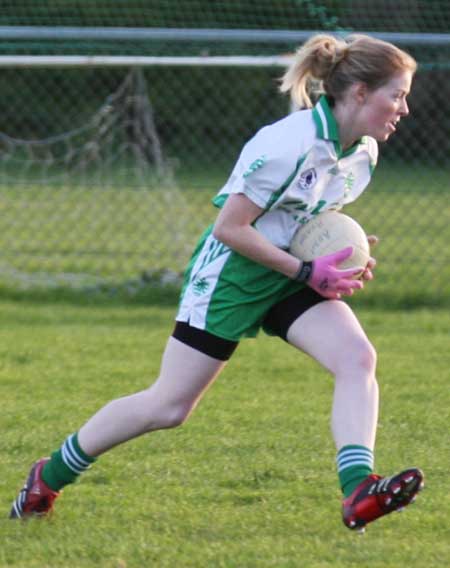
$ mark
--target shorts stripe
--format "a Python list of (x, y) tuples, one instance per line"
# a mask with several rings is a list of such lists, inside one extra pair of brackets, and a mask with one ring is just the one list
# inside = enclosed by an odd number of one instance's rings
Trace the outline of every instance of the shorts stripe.
[(181, 299), (179, 311), (176, 318), (178, 321), (189, 322), (194, 327), (201, 329), (205, 329), (209, 306), (222, 270), (231, 254), (231, 250), (216, 239), (210, 233), (207, 237), (189, 274), (189, 281), (186, 285)]

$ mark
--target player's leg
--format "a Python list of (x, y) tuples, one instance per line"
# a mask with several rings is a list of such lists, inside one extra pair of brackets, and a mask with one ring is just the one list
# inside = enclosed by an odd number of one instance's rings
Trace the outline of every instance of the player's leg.
[[(197, 330), (192, 341), (189, 332), (187, 341), (191, 341), (190, 345), (184, 342), (186, 333), (182, 334), (182, 340), (171, 337), (167, 344), (162, 361), (159, 377), (151, 387), (138, 393), (112, 401), (97, 412), (78, 432), (68, 437), (60, 448), (52, 454), (51, 458), (43, 458), (34, 464), (24, 487), (15, 501), (10, 514), (11, 518), (17, 518), (48, 513), (52, 508), (53, 502), (64, 486), (75, 481), (81, 473), (90, 467), (96, 457), (117, 445), (150, 431), (178, 426), (186, 420), (197, 404), (205, 391), (218, 375), (236, 346), (237, 342), (230, 342)], [(201, 351), (192, 345), (204, 343), (206, 337), (207, 353)]]
[(340, 482), (344, 494), (343, 517), (345, 524), (350, 528), (363, 528), (368, 522), (410, 504), (423, 485), (423, 474), (419, 469), (412, 468), (390, 478), (383, 478), (373, 474), (373, 452), (375, 441), (378, 412), (378, 388), (375, 375), (376, 365), (376, 353), (350, 307), (342, 301), (327, 301), (318, 303), (300, 315), (290, 326), (286, 333), (286, 341), (310, 355), (335, 376), (335, 387), (332, 414), (332, 431), (338, 452), (337, 459)]
[(325, 301), (311, 308), (294, 321), (287, 332), (287, 341), (313, 357), (335, 377), (335, 384), (332, 415), (332, 430), (337, 450), (347, 445), (358, 445), (374, 449), (378, 412), (378, 387), (375, 375), (376, 365), (376, 353), (357, 319), (347, 304), (340, 301)]
[(78, 439), (85, 452), (92, 456), (98, 456), (114, 446), (150, 431), (175, 427), (182, 424), (192, 412), (204, 392), (226, 363), (213, 358), (171, 337), (168, 342), (163, 357), (159, 377), (150, 388), (132, 395), (112, 401), (95, 414), (79, 431)]

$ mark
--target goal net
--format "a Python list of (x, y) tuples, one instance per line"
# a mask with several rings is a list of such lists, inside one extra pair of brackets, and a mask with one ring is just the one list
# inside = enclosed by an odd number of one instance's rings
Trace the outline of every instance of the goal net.
[(140, 70), (133, 69), (126, 73), (123, 80), (93, 113), (72, 129), (46, 137), (24, 139), (0, 132), (0, 177), (2, 216), (0, 223), (0, 278), (4, 281), (14, 281), (22, 287), (54, 286), (87, 287), (103, 285), (120, 277), (131, 288), (141, 280), (158, 274), (168, 282), (175, 279), (188, 253), (186, 222), (187, 201), (177, 185), (172, 165), (163, 152), (146, 83)]

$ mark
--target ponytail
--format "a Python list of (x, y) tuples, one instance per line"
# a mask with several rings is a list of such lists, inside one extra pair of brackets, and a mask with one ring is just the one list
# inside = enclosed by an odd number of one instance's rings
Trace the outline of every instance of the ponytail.
[(330, 73), (333, 68), (345, 57), (348, 47), (344, 41), (340, 41), (329, 35), (321, 34), (313, 37), (306, 42), (303, 46), (298, 49), (293, 63), (288, 69), (282, 78), (280, 89), (283, 93), (289, 92), (293, 101), (301, 108), (305, 107), (309, 108), (313, 106), (310, 95), (314, 93), (319, 95), (323, 90), (323, 83)]
[(350, 85), (358, 82), (365, 83), (370, 90), (375, 90), (390, 80), (394, 74), (405, 70), (416, 71), (417, 65), (412, 57), (392, 44), (362, 34), (349, 36), (344, 40), (338, 39), (333, 36), (325, 34), (319, 34), (311, 38), (301, 47), (297, 51), (293, 62), (281, 79), (280, 91), (284, 93), (290, 93), (292, 100), (301, 108), (310, 108), (314, 105), (312, 99), (323, 93), (335, 100), (339, 100)]

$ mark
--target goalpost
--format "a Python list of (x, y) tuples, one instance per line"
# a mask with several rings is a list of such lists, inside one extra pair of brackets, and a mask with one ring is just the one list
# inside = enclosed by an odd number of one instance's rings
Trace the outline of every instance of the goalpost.
[(136, 67), (159, 66), (194, 67), (283, 67), (289, 64), (292, 57), (288, 55), (282, 56), (185, 56), (73, 56), (69, 55), (57, 56), (0, 56), (0, 68), (27, 68), (34, 67), (55, 68), (88, 67)]

